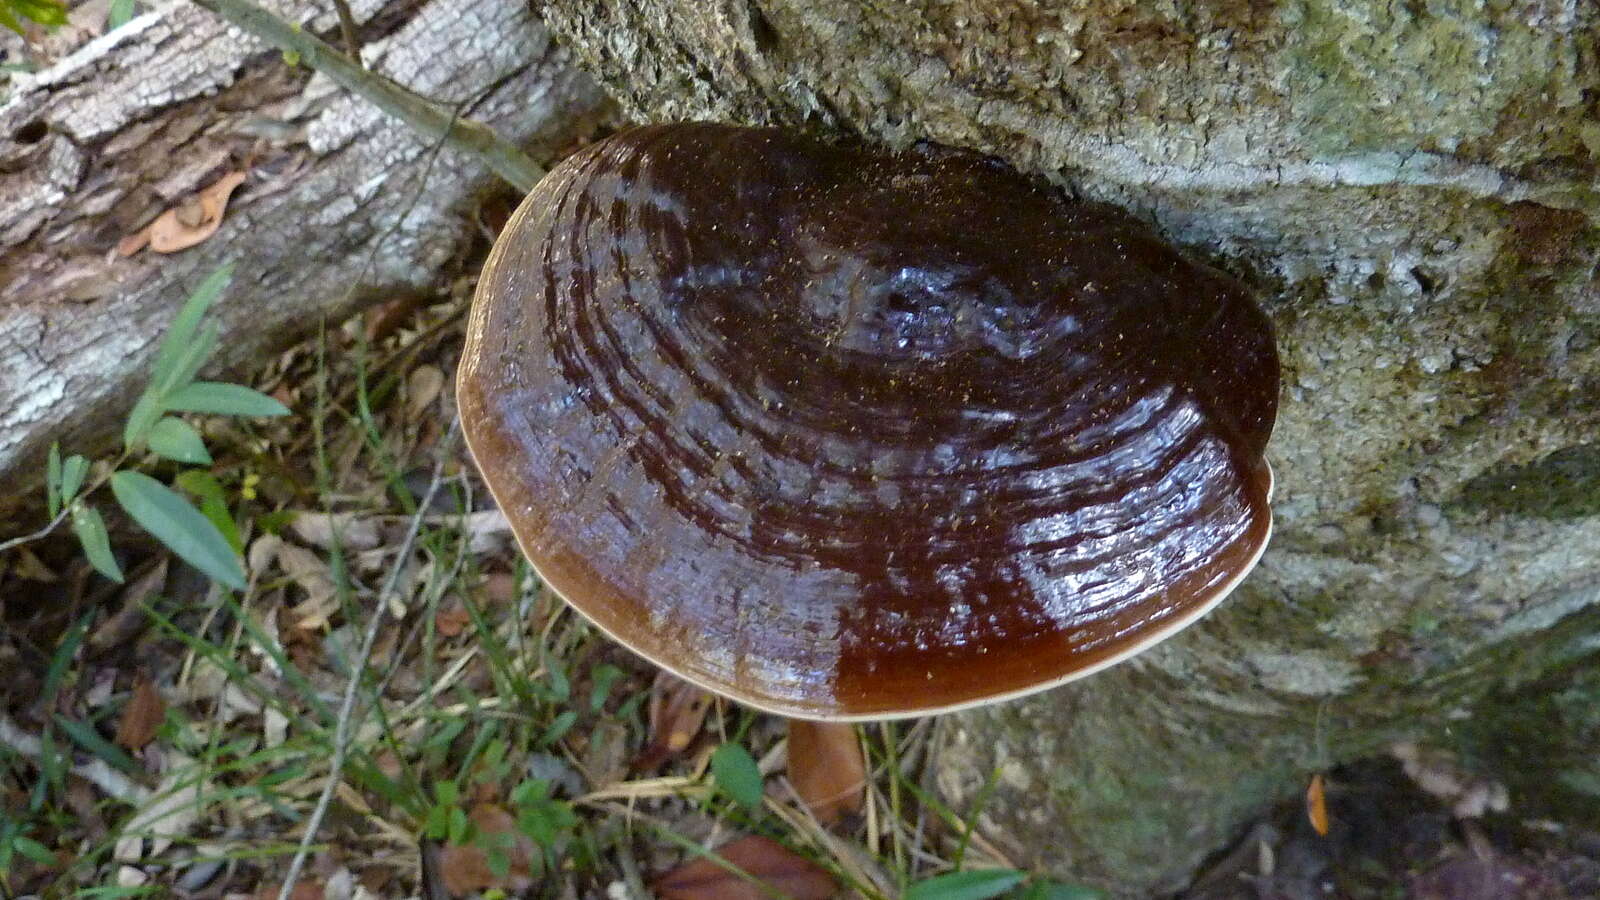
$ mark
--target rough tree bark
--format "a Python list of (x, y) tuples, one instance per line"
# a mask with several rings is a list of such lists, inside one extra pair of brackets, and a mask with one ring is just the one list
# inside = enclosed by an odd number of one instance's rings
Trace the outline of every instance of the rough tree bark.
[[(294, 341), (324, 319), (337, 323), (364, 302), (428, 288), (449, 275), (445, 265), (474, 233), (474, 202), (497, 183), (480, 165), (453, 152), (441, 152), (398, 123), (190, 3), (175, 3), (145, 14), (34, 75), (16, 76), (0, 107), (0, 427), (1, 532), (19, 530), (18, 505), (38, 510), (23, 489), (38, 482), (39, 462), (52, 439), (75, 450), (92, 450), (106, 439), (138, 389), (165, 324), (192, 286), (226, 259), (238, 262), (235, 286), (216, 309), (223, 330), (219, 366), (241, 363)], [(546, 157), (588, 130), (611, 107), (519, 0), (367, 0), (354, 3), (368, 66), (453, 107)], [(229, 171), (248, 172), (217, 235), (179, 254), (119, 256), (113, 251), (120, 239)], [(337, 27), (331, 7), (288, 0), (273, 7), (311, 30), (327, 32)]]
[(953, 720), (941, 753), (941, 785), (959, 800), (972, 798), (993, 770), (999, 779), (980, 821), (1022, 861), (1139, 896), (1177, 886), (1263, 804), (1303, 786), (1304, 774), (1405, 736), (1442, 741), (1485, 757), (1537, 745), (1508, 776), (1518, 803), (1584, 782), (1581, 722), (1523, 702), (1593, 661), (1600, 644), (1600, 194), (1595, 180), (1600, 152), (1600, 6), (1562, 2), (1397, 4), (1380, 0), (1222, 0), (1218, 2), (959, 0), (549, 0), (542, 15), (633, 116), (646, 120), (702, 118), (806, 126), (898, 144), (925, 139), (986, 151), (1145, 216), (1167, 235), (1255, 282), (1279, 329), (1285, 377), (1280, 424), (1269, 452), (1279, 477), (1276, 538), (1257, 574), (1206, 622), (1154, 652), (1079, 685)]

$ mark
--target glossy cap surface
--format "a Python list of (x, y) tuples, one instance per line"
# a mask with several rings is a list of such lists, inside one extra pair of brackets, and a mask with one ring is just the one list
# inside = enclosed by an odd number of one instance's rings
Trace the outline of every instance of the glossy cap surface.
[(583, 150), (559, 165), (526, 199), (497, 242), (478, 286), (457, 392), (471, 451), (527, 555), (547, 584), (619, 642), (684, 677), (749, 705), (803, 718), (876, 718), (938, 711), (1038, 690), (1103, 667), (1183, 627), (1219, 601), (1255, 563), (1269, 536), (1271, 473), (1262, 455), (1275, 417), (1279, 370), (1270, 323), (1238, 283), (1184, 258), (1120, 211), (1071, 201), (1001, 165), (952, 151), (898, 154), (828, 145), (780, 131), (677, 124), (633, 129)]

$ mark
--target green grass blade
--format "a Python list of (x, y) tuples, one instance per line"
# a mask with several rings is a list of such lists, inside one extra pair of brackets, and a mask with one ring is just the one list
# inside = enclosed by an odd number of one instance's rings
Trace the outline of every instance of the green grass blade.
[(1007, 869), (982, 869), (944, 874), (912, 885), (905, 894), (905, 900), (985, 900), (1003, 895), (1022, 882), (1026, 876), (1023, 872)]
[(90, 725), (58, 714), (54, 718), (56, 726), (78, 745), (101, 759), (113, 767), (128, 773), (141, 773), (141, 769), (125, 751), (106, 740)]
[(215, 526), (178, 494), (154, 479), (137, 472), (121, 471), (111, 477), (111, 487), (117, 500), (132, 518), (181, 558), (225, 586), (242, 590), (247, 584), (238, 557)]

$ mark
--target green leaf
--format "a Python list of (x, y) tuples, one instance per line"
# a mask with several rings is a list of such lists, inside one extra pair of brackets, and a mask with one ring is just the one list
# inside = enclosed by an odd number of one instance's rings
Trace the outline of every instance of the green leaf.
[(539, 846), (548, 849), (555, 845), (562, 832), (573, 829), (578, 821), (569, 804), (559, 801), (548, 800), (519, 808), (517, 816), (518, 829)]
[(233, 265), (229, 262), (207, 277), (188, 299), (168, 328), (152, 370), (152, 385), (169, 384), (176, 387), (172, 380), (182, 359), (189, 354), (195, 342), (198, 326), (205, 313), (231, 281)]
[(209, 466), (213, 461), (199, 432), (188, 423), (178, 418), (165, 417), (160, 419), (151, 427), (147, 440), (150, 449), (160, 456), (179, 462)]
[(1051, 881), (1038, 881), (1016, 894), (1017, 900), (1106, 900), (1106, 894), (1096, 889), (1079, 885), (1072, 885)]
[(80, 503), (72, 507), (72, 525), (88, 560), (95, 569), (107, 578), (118, 583), (124, 583), (124, 576), (110, 549), (108, 533), (102, 517), (95, 507)]
[(229, 383), (200, 381), (184, 385), (165, 398), (165, 405), (168, 410), (210, 414), (255, 417), (286, 416), (290, 411), (277, 400), (251, 388)]
[(202, 326), (192, 344), (180, 358), (175, 368), (166, 381), (160, 385), (160, 395), (164, 400), (179, 389), (193, 381), (199, 370), (214, 352), (219, 337), (219, 326), (213, 323), (208, 323)]
[(422, 831), (424, 837), (436, 840), (441, 840), (446, 836), (448, 825), (449, 807), (436, 805), (430, 807), (424, 822)]
[(47, 459), (47, 477), (46, 481), (48, 518), (53, 521), (60, 511), (62, 506), (62, 502), (60, 489), (62, 477), (62, 465), (59, 447), (59, 442), (53, 442), (50, 448)]
[(108, 11), (106, 30), (110, 31), (123, 26), (133, 17), (135, 10), (134, 0), (113, 0)]
[(593, 683), (590, 694), (589, 701), (590, 713), (598, 713), (603, 706), (615, 682), (624, 676), (624, 671), (617, 667), (608, 663), (599, 665), (592, 671), (591, 678)]
[(470, 831), (470, 823), (463, 808), (456, 806), (449, 809), (448, 817), (448, 826), (446, 834), (447, 843), (456, 844), (465, 844)]
[(575, 711), (568, 710), (558, 715), (547, 727), (540, 738), (540, 746), (549, 746), (560, 740), (572, 727), (578, 718)]
[(726, 742), (713, 753), (710, 763), (711, 771), (716, 784), (741, 806), (751, 810), (759, 808), (762, 797), (762, 776), (754, 759), (742, 745)]
[(151, 428), (165, 411), (160, 397), (152, 389), (146, 391), (138, 400), (130, 413), (124, 428), (123, 438), (124, 446), (129, 449), (134, 449), (143, 445)]
[(2, 0), (0, 0), (0, 24), (20, 35), (23, 34), (23, 28), (21, 23), (10, 10), (8, 5)]
[(41, 693), (42, 701), (40, 708), (50, 709), (55, 704), (57, 695), (65, 681), (68, 673), (72, 668), (72, 662), (76, 652), (87, 632), (88, 624), (94, 613), (90, 612), (71, 626), (52, 655), (51, 660), (47, 668)]
[(113, 767), (129, 773), (136, 773), (142, 770), (125, 751), (106, 740), (91, 725), (57, 714), (53, 718), (56, 725), (81, 747), (100, 758)]
[(9, 0), (7, 5), (18, 14), (42, 25), (55, 26), (67, 24), (67, 10), (65, 5), (57, 0)]
[(73, 455), (65, 460), (62, 467), (61, 494), (61, 502), (66, 505), (76, 498), (89, 469), (89, 461), (81, 455)]
[(199, 500), (201, 513), (218, 528), (235, 552), (242, 555), (244, 548), (237, 527), (227, 503), (226, 495), (220, 483), (210, 471), (191, 469), (179, 473), (175, 479), (175, 486)]
[(45, 866), (55, 866), (59, 862), (51, 851), (41, 843), (25, 836), (17, 835), (12, 838), (13, 846), (21, 853), (35, 862)]
[(983, 869), (950, 873), (929, 879), (911, 886), (904, 896), (906, 900), (985, 900), (1003, 895), (1024, 880), (1025, 873), (1009, 869)]
[(175, 492), (151, 477), (136, 472), (120, 471), (111, 476), (111, 488), (119, 503), (132, 518), (186, 562), (225, 586), (242, 590), (246, 583), (239, 559), (217, 527)]

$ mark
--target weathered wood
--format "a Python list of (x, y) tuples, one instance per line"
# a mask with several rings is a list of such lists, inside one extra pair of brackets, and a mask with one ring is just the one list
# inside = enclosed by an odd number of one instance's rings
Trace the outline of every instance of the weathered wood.
[[(224, 330), (218, 365), (242, 364), (378, 297), (426, 289), (448, 275), (444, 266), (474, 233), (473, 200), (498, 183), (471, 159), (436, 149), (403, 126), (189, 3), (161, 7), (90, 43), (43, 72), (16, 77), (0, 113), (0, 398), (0, 479), (12, 501), (38, 478), (39, 462), (51, 440), (75, 449), (95, 448), (112, 433), (141, 381), (164, 324), (197, 281), (226, 259), (238, 262), (236, 284), (215, 312)], [(368, 66), (527, 145), (536, 157), (548, 156), (606, 114), (606, 100), (517, 0), (369, 0), (355, 5)], [(233, 169), (248, 172), (217, 235), (191, 249), (166, 256), (145, 251), (126, 259), (113, 252), (120, 239)], [(310, 29), (334, 29), (334, 13), (295, 1), (274, 8)]]
[(632, 115), (645, 120), (702, 118), (801, 125), (899, 144), (925, 138), (994, 153), (1083, 194), (1138, 210), (1168, 235), (1256, 282), (1278, 325), (1286, 375), (1281, 420), (1269, 454), (1278, 473), (1278, 533), (1258, 573), (1204, 624), (1153, 653), (1085, 682), (1033, 700), (960, 717), (941, 753), (941, 783), (958, 801), (973, 798), (991, 771), (1001, 776), (980, 821), (1024, 862), (1142, 896), (1177, 885), (1266, 801), (1303, 789), (1305, 774), (1404, 735), (1452, 741), (1451, 717), (1474, 716), (1484, 699), (1566, 661), (1592, 659), (1600, 588), (1600, 206), (1597, 188), (1600, 6), (1539, 0), (1517, 5), (1415, 4), (1341, 0), (1151, 3), (1098, 0), (1037, 4), (1020, 0), (617, 0), (549, 0), (543, 14)]

